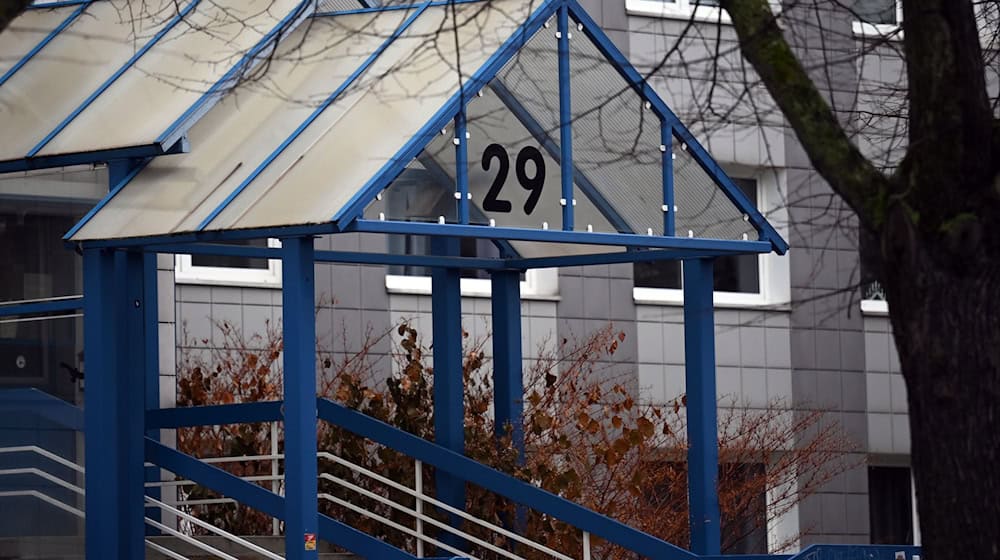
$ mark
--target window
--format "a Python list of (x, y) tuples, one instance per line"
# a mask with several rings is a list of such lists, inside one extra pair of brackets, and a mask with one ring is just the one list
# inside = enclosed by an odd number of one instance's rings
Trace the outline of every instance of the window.
[(900, 0), (854, 0), (850, 5), (856, 19), (853, 23), (854, 33), (862, 35), (873, 35), (878, 36), (896, 33), (902, 20), (902, 4)]
[(886, 544), (903, 545), (914, 544), (914, 519), (910, 468), (873, 466), (868, 468), (869, 494), (870, 535), (872, 544)]
[[(760, 305), (787, 301), (787, 274), (782, 267), (787, 266), (769, 255), (740, 255), (717, 258), (715, 262), (715, 300), (717, 304), (744, 305)], [(634, 276), (634, 298), (641, 303), (678, 303), (682, 301), (682, 265), (680, 261), (662, 261), (656, 262), (636, 263), (633, 268)], [(776, 178), (763, 176), (759, 178), (737, 178), (733, 180), (756, 207), (763, 208), (777, 199)], [(768, 189), (775, 191), (769, 195), (765, 194)]]
[(716, 22), (720, 21), (729, 23), (729, 15), (719, 8), (719, 0), (626, 0), (626, 8), (627, 12), (638, 15), (681, 18), (687, 19), (692, 18), (705, 21)]
[[(228, 256), (193, 255), (179, 254), (175, 260), (175, 278), (177, 282), (183, 283), (256, 287), (281, 287), (281, 259), (269, 259)], [(259, 239), (233, 242), (229, 244), (256, 247), (280, 247), (280, 241), (276, 239), (265, 240)]]
[[(442, 215), (448, 221), (454, 221), (456, 216), (454, 197), (447, 180), (436, 175), (415, 162), (405, 170), (383, 194), (383, 208), (390, 219), (436, 222)], [(386, 287), (390, 292), (428, 294), (431, 290), (430, 269), (417, 266), (390, 266), (386, 278)], [(534, 298), (553, 298), (558, 292), (558, 277), (555, 269), (530, 270), (522, 275), (521, 290), (522, 296)], [(430, 237), (405, 235), (388, 235), (388, 251), (393, 254), (425, 255), (430, 253)], [(488, 297), (491, 291), (489, 272), (476, 269), (462, 269), (462, 295)], [(464, 257), (495, 258), (501, 253), (493, 241), (463, 237), (460, 242), (460, 255)]]

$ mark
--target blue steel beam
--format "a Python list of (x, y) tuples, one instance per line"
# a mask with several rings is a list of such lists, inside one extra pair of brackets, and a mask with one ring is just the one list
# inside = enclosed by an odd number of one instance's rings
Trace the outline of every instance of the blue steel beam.
[(551, 268), (642, 262), (677, 260), (689, 258), (724, 256), (728, 255), (745, 254), (745, 252), (719, 251), (663, 250), (646, 250), (642, 251), (625, 251), (610, 253), (531, 258), (527, 259), (510, 259), (506, 261), (507, 265), (513, 268), (524, 269)]
[(674, 236), (676, 219), (674, 183), (673, 141), (673, 127), (664, 121), (661, 121), (661, 140), (662, 162), (663, 194), (664, 236)]
[[(430, 255), (406, 255), (359, 252), (315, 251), (316, 263), (363, 264), (420, 266), (429, 267), (494, 269), (503, 266), (503, 262), (495, 259), (468, 257), (442, 257)], [(208, 244), (180, 245), (160, 245), (149, 248), (160, 253), (188, 254), (222, 256), (236, 256), (254, 258), (276, 259), (281, 257), (281, 250), (277, 248), (253, 247), (230, 245), (214, 245)]]
[[(245, 481), (219, 468), (184, 454), (147, 438), (145, 442), (146, 459), (165, 469), (275, 518), (284, 519), (285, 499), (254, 483)], [(412, 556), (368, 535), (324, 515), (319, 515), (320, 535), (322, 539), (335, 544), (363, 557), (393, 560), (415, 560)]]
[(456, 173), (456, 194), (459, 223), (470, 224), (470, 212), (468, 170), (468, 136), (466, 111), (464, 107), (458, 113), (455, 119)]
[(699, 164), (717, 183), (723, 192), (738, 208), (749, 216), (751, 222), (761, 234), (761, 239), (772, 243), (775, 251), (782, 255), (789, 249), (787, 243), (724, 172), (639, 72), (629, 63), (627, 59), (580, 4), (575, 0), (566, 0), (573, 19), (582, 25), (584, 32), (624, 79), (626, 83), (645, 99), (664, 123), (670, 125), (679, 139), (687, 145), (692, 156)]
[(146, 158), (187, 152), (190, 148), (187, 139), (183, 138), (166, 148), (159, 144), (117, 148), (59, 155), (43, 156), (0, 161), (0, 173), (7, 173), (77, 165), (93, 164), (107, 162), (121, 159)]
[(19, 413), (35, 415), (55, 424), (69, 429), (82, 432), (85, 424), (83, 410), (59, 398), (34, 388), (19, 388), (13, 389), (0, 390), (0, 411), (7, 413)]
[[(463, 338), (460, 284), (461, 278), (459, 269), (434, 268), (431, 273), (432, 285), (432, 325), (434, 372), (433, 396), (434, 434), (436, 443), (459, 454), (464, 454), (464, 417)], [(435, 474), (435, 488), (437, 499), (459, 510), (465, 511), (465, 488), (462, 479), (438, 470)], [(458, 238), (432, 238), (431, 243), (432, 253), (444, 256), (459, 254)], [(461, 547), (461, 541), (449, 533), (445, 535), (445, 543)], [(462, 519), (454, 514), (449, 514), (449, 523), (455, 527), (461, 527)]]
[(717, 486), (718, 478), (718, 438), (713, 293), (713, 259), (691, 259), (683, 261), (684, 331), (687, 410), (689, 519), (692, 551), (700, 555), (717, 555), (721, 553), (721, 520)]
[(5, 83), (67, 27), (75, 21), (86, 8), (89, 4), (91, 0), (87, 0), (83, 2), (75, 2), (71, 4), (57, 3), (51, 3), (45, 7), (49, 8), (79, 4), (77, 8), (63, 21), (0, 77), (0, 88)]
[[(356, 14), (375, 13), (413, 9), (415, 4), (408, 3), (393, 4), (385, 6), (373, 6), (362, 8), (336, 11), (320, 12), (314, 14), (314, 17), (331, 17)], [(484, 2), (488, 0), (438, 0), (427, 3), (429, 7), (436, 7), (449, 6), (453, 4), (463, 4)]]
[(693, 560), (698, 558), (690, 552), (668, 543), (525, 482), (516, 479), (455, 452), (393, 427), (378, 420), (327, 399), (319, 399), (318, 407), (320, 419), (387, 446), (418, 460), (538, 511), (552, 516), (579, 529), (635, 552), (644, 557), (666, 560)]
[(569, 18), (567, 6), (563, 3), (558, 9), (557, 22), (557, 43), (560, 128), (561, 164), (561, 180), (562, 230), (567, 231), (574, 231), (574, 193), (573, 184), (572, 115), (569, 43)]
[(249, 423), (271, 422), (283, 420), (282, 407), (284, 401), (269, 401), (265, 402), (241, 403), (226, 405), (218, 405), (161, 409), (157, 408), (146, 411), (146, 423), (148, 428), (163, 429), (172, 429), (195, 426), (206, 426)]
[(73, 296), (68, 298), (51, 301), (43, 301), (26, 303), (10, 304), (6, 304), (0, 303), (0, 318), (5, 317), (29, 315), (67, 311), (74, 311), (84, 309), (86, 304), (83, 296)]
[(181, 21), (199, 4), (200, 0), (192, 0), (189, 4), (183, 8), (167, 23), (127, 61), (93, 92), (76, 108), (35, 146), (28, 152), (27, 157), (33, 157), (61, 132), (127, 71)]
[[(561, 150), (545, 129), (533, 116), (530, 112), (510, 91), (500, 79), (491, 80), (489, 87), (550, 156), (561, 166), (563, 156)], [(573, 181), (594, 204), (601, 213), (619, 233), (636, 233), (632, 229), (583, 172), (573, 165)]]
[(391, 181), (395, 179), (406, 165), (419, 155), (457, 113), (463, 107), (467, 105), (470, 99), (492, 79), (496, 74), (526, 43), (554, 12), (562, 0), (544, 0), (528, 18), (480, 68), (476, 71), (459, 91), (440, 108), (430, 120), (415, 134), (407, 142), (330, 220), (334, 223), (350, 223), (362, 216), (365, 208)]
[(389, 37), (385, 39), (373, 53), (353, 72), (276, 148), (198, 225), (197, 230), (202, 231), (237, 197), (276, 159), (331, 105), (352, 85), (360, 78), (381, 55), (423, 12), (427, 7), (426, 2), (406, 18)]
[(282, 279), (284, 396), (285, 400), (285, 551), (289, 560), (317, 560), (318, 552), (315, 546), (311, 548), (303, 543), (314, 542), (318, 531), (316, 397), (315, 267), (314, 258), (314, 242), (312, 237), (283, 238)]
[(650, 236), (627, 234), (550, 230), (472, 225), (387, 221), (357, 220), (343, 229), (347, 231), (442, 236), (449, 236), (545, 242), (671, 249), (708, 250), (731, 251), (735, 253), (767, 253), (773, 248), (769, 242)]

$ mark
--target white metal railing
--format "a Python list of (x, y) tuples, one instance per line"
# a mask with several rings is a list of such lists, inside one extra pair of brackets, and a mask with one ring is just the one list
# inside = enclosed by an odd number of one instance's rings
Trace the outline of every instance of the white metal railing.
[[(242, 538), (199, 519), (175, 507), (149, 496), (145, 496), (146, 507), (158, 509), (181, 519), (269, 560), (283, 560), (284, 557)], [(145, 517), (145, 523), (155, 528), (215, 557), (227, 560), (238, 560), (240, 559), (192, 536), (149, 517)], [(86, 491), (80, 486), (66, 481), (44, 470), (33, 467), (0, 469), (0, 476), (31, 475), (70, 491), (83, 499)], [(81, 519), (85, 519), (85, 511), (38, 490), (11, 490), (0, 492), (0, 497), (33, 497), (71, 514)], [(0, 454), (30, 453), (59, 464), (72, 470), (81, 475), (86, 474), (83, 467), (38, 446), (16, 446), (0, 448)], [(188, 560), (188, 558), (146, 538), (145, 543), (147, 547), (175, 560)], [(223, 458), (212, 462), (228, 462), (234, 460), (249, 460), (241, 458)]]
[[(475, 560), (469, 553), (453, 547), (425, 533), (426, 526), (432, 526), (510, 560), (523, 560), (523, 557), (426, 514), (423, 505), (428, 504), (493, 533), (557, 560), (575, 560), (570, 556), (502, 527), (471, 515), (425, 494), (422, 481), (423, 463), (414, 459), (415, 482), (413, 489), (328, 452), (320, 451), (316, 458), (329, 460), (359, 475), (414, 498), (413, 508), (396, 502), (343, 478), (325, 472), (318, 474), (320, 478), (384, 505), (413, 519), (412, 528), (365, 509), (328, 493), (319, 493), (318, 497), (397, 530), (415, 539), (417, 557), (423, 558), (426, 544)], [(146, 496), (147, 508), (156, 508), (271, 560), (276, 560), (282, 557), (235, 535), (213, 526), (178, 508), (206, 505), (237, 503), (232, 498), (180, 499), (172, 506), (154, 498)], [(209, 464), (221, 465), (238, 462), (266, 462), (270, 464), (270, 474), (240, 477), (247, 482), (269, 483), (275, 493), (282, 493), (284, 478), (279, 465), (285, 456), (277, 450), (276, 423), (272, 423), (271, 454), (206, 458), (201, 460)], [(236, 560), (232, 556), (179, 530), (147, 517), (148, 524), (193, 546), (220, 558)], [(84, 475), (84, 468), (37, 446), (0, 448), (0, 454), (21, 452), (34, 453)], [(83, 496), (83, 489), (38, 468), (0, 469), (0, 476), (7, 474), (29, 474), (37, 476)], [(0, 496), (27, 495), (33, 496), (82, 518), (83, 511), (34, 490), (10, 492), (0, 492)], [(180, 488), (197, 485), (195, 481), (181, 479), (144, 483), (147, 488)], [(582, 560), (591, 560), (591, 541), (589, 532), (582, 531)], [(147, 540), (148, 547), (172, 558), (184, 560), (184, 557)], [(281, 534), (279, 521), (275, 520), (272, 529), (274, 535)]]
[[(414, 507), (410, 508), (370, 491), (344, 479), (336, 477), (328, 473), (320, 473), (319, 477), (380, 503), (413, 518), (414, 522), (411, 528), (327, 493), (317, 494), (320, 499), (333, 503), (406, 534), (415, 539), (417, 557), (424, 558), (424, 544), (430, 544), (443, 550), (477, 560), (467, 552), (456, 549), (426, 534), (425, 526), (429, 525), (452, 534), (510, 560), (523, 560), (523, 557), (481, 538), (477, 537), (427, 515), (424, 511), (424, 504), (430, 504), (462, 519), (557, 560), (576, 560), (569, 556), (502, 527), (471, 515), (459, 509), (439, 501), (424, 493), (422, 481), (423, 463), (414, 459), (415, 483), (413, 489), (346, 460), (329, 452), (319, 451), (317, 457), (331, 461), (359, 474), (414, 498)], [(274, 452), (264, 455), (205, 458), (201, 460), (213, 464), (220, 464), (251, 461), (270, 462), (272, 466), (272, 473), (280, 472), (276, 465), (285, 458), (283, 454)], [(178, 500), (178, 505), (188, 506), (232, 503), (237, 503), (229, 498)], [(285, 478), (282, 474), (243, 476), (244, 480), (258, 482), (270, 482), (278, 488)], [(591, 560), (590, 533), (581, 530), (582, 542), (582, 560)], [(177, 486), (196, 485), (194, 481), (186, 480), (147, 483), (147, 486)]]

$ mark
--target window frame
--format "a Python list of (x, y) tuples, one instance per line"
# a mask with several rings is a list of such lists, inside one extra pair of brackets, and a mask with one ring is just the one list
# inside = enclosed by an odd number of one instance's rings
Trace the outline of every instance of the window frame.
[[(715, 307), (751, 308), (784, 306), (790, 303), (790, 276), (788, 255), (781, 257), (772, 252), (758, 255), (759, 292), (755, 293), (725, 292), (717, 291), (713, 293), (713, 302)], [(766, 168), (754, 170), (747, 168), (733, 169), (730, 174), (754, 179), (757, 184), (757, 206), (775, 224), (778, 231), (783, 236), (787, 234), (787, 209), (782, 203), (782, 193), (785, 182), (785, 173), (783, 169)], [(633, 285), (633, 299), (636, 304), (645, 305), (683, 305), (683, 289), (637, 287)]]
[[(553, 268), (545, 269), (531, 269), (526, 271), (524, 280), (520, 281), (520, 294), (522, 299), (535, 300), (558, 300), (558, 269)], [(422, 295), (431, 295), (431, 277), (390, 274), (385, 275), (385, 284), (387, 292), (391, 294)], [(491, 280), (475, 278), (462, 278), (460, 282), (460, 289), (462, 297), (474, 297), (487, 298), (491, 296)]]
[[(281, 259), (268, 259), (268, 269), (252, 269), (233, 267), (221, 267), (199, 266), (193, 265), (191, 254), (175, 254), (175, 283), (182, 284), (263, 288), (282, 288), (282, 276)], [(268, 238), (268, 248), (281, 248), (281, 241), (275, 238)]]
[(890, 24), (874, 24), (855, 19), (852, 20), (852, 30), (854, 35), (860, 37), (884, 38), (890, 36), (895, 39), (902, 39), (902, 28), (903, 17), (902, 0), (894, 0), (896, 16), (896, 23)]
[(631, 15), (636, 15), (680, 19), (717, 23), (731, 24), (731, 20), (727, 12), (718, 6), (696, 5), (695, 0), (677, 0), (673, 2), (667, 2), (663, 0), (626, 0), (626, 12)]

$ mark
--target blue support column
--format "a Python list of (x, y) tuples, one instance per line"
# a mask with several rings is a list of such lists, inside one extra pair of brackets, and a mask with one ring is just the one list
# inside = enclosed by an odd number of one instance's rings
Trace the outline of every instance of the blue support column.
[(468, 175), (468, 137), (467, 118), (464, 106), (459, 112), (455, 120), (456, 158), (456, 192), (459, 223), (464, 224), (470, 224), (470, 209)]
[(570, 37), (568, 8), (565, 4), (559, 8), (557, 17), (558, 57), (558, 75), (560, 110), (561, 182), (561, 201), (563, 209), (563, 230), (568, 231), (574, 230), (574, 172), (572, 142), (571, 81), (569, 51), (569, 43)]
[[(432, 273), (432, 313), (434, 380), (433, 390), (435, 443), (464, 456), (464, 383), (463, 376), (462, 319), (459, 269), (433, 268)], [(435, 476), (436, 499), (461, 510), (465, 509), (465, 481), (438, 470)], [(458, 239), (436, 237), (431, 240), (433, 254), (440, 255), (458, 255)], [(451, 514), (448, 521), (454, 526), (460, 526), (461, 518)], [(455, 537), (447, 538), (443, 542), (457, 546), (459, 542)]]
[(283, 295), (283, 335), (285, 459), (285, 533), (286, 557), (290, 560), (315, 560), (318, 556), (316, 539), (318, 534), (317, 461), (316, 427), (317, 419), (316, 390), (314, 246), (312, 237), (283, 238), (282, 261)]
[[(142, 332), (144, 355), (145, 410), (143, 412), (143, 418), (146, 410), (160, 409), (159, 364), (159, 346), (157, 257), (156, 253), (142, 253), (142, 293), (143, 301)], [(145, 482), (158, 482), (160, 478), (160, 470), (154, 467), (145, 468), (144, 478)], [(159, 488), (153, 487), (146, 489), (146, 494), (158, 500), (163, 496)], [(160, 441), (160, 429), (145, 429), (145, 436)], [(148, 509), (145, 515), (157, 521), (161, 520), (161, 511), (157, 509)], [(150, 535), (159, 535), (159, 531), (152, 527), (146, 527), (146, 533)]]
[(684, 318), (687, 409), (688, 453), (689, 517), (691, 532), (691, 551), (700, 555), (719, 555), (721, 546), (721, 523), (717, 489), (718, 469), (718, 445), (713, 293), (713, 259), (692, 259), (683, 261)]
[(494, 367), (494, 405), (497, 438), (506, 435), (509, 426), (513, 444), (520, 454), (519, 461), (524, 462), (524, 440), (522, 416), (524, 392), (523, 387), (522, 360), (520, 286), (520, 272), (515, 270), (503, 270), (491, 272), (492, 298), (492, 316)]
[(142, 557), (144, 553), (143, 453), (144, 405), (144, 351), (142, 322), (146, 303), (142, 292), (143, 258), (139, 253), (116, 253), (110, 250), (88, 249), (84, 251), (84, 290), (86, 295), (84, 312), (86, 371), (85, 421), (86, 469), (86, 547), (87, 557), (117, 560)]
[(673, 126), (661, 120), (661, 140), (662, 162), (663, 194), (664, 236), (675, 236), (675, 210), (673, 154)]

